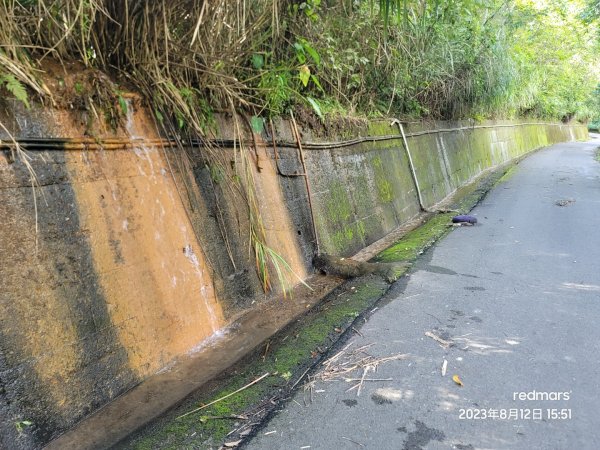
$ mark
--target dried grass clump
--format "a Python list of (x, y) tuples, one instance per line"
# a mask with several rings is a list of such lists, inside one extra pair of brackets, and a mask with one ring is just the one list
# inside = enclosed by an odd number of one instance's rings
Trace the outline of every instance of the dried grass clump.
[(0, 3), (0, 69), (10, 73), (42, 96), (52, 97), (38, 75), (39, 63), (49, 56), (59, 60), (75, 60), (111, 73), (119, 74), (141, 92), (162, 117), (168, 114), (194, 132), (204, 135), (209, 105), (214, 109), (256, 105), (249, 80), (240, 81), (251, 54), (258, 48), (271, 44), (279, 31), (280, 1), (263, 0), (226, 2), (214, 0), (177, 0), (171, 1), (111, 0), (6, 0)]

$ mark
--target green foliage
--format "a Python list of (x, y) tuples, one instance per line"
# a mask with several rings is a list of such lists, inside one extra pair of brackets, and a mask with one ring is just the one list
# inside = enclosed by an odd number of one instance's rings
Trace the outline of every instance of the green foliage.
[(310, 82), (311, 73), (309, 68), (305, 65), (304, 65), (299, 68), (299, 75), (298, 75), (301, 82), (304, 87), (307, 87), (309, 80)]
[(536, 2), (524, 0), (518, 2), (512, 17), (512, 41), (511, 52), (519, 67), (520, 113), (538, 117), (558, 118), (566, 120), (577, 118), (584, 120), (600, 116), (597, 87), (600, 77), (597, 54), (599, 48), (596, 39), (596, 28), (580, 20), (584, 4), (576, 1), (569, 4), (560, 2)]
[(318, 101), (311, 97), (305, 97), (305, 98), (317, 116), (322, 120), (324, 120), (324, 117), (320, 106), (318, 102)]
[(118, 99), (119, 106), (123, 115), (126, 116), (128, 112), (128, 106), (126, 101), (123, 96), (119, 93), (117, 97)]
[(290, 107), (294, 94), (294, 90), (292, 86), (292, 82), (293, 77), (290, 71), (286, 68), (274, 69), (263, 71), (261, 74), (258, 86), (259, 95), (263, 98), (264, 104), (264, 109), (274, 116), (283, 114)]
[(581, 14), (581, 19), (585, 22), (589, 24), (600, 19), (600, 0), (589, 0), (585, 8)]
[(74, 83), (74, 89), (76, 94), (81, 95), (83, 94), (85, 90), (84, 85), (80, 82), (78, 81)]
[(0, 3), (0, 69), (4, 75), (0, 83), (24, 103), (28, 102), (22, 85), (27, 85), (41, 95), (48, 94), (35, 77), (35, 61), (50, 54), (123, 74), (151, 100), (154, 108), (178, 127), (204, 134), (214, 109), (243, 107), (272, 116), (282, 114), (295, 105), (308, 105), (318, 116), (329, 110), (326, 105), (337, 105), (345, 112), (379, 116), (384, 115), (441, 118), (537, 116), (550, 119), (599, 117), (599, 107), (594, 89), (600, 80), (598, 65), (600, 0), (346, 0), (273, 2), (266, 0), (231, 2), (220, 2), (204, 7), (204, 2), (143, 2), (136, 8), (125, 8), (126, 3), (103, 0), (61, 0), (51, 3), (38, 0)]
[(250, 120), (251, 127), (254, 133), (255, 133), (259, 134), (263, 132), (264, 128), (264, 119), (260, 117), (256, 116), (252, 116)]
[(322, 120), (323, 116), (318, 102), (310, 94), (316, 92), (325, 93), (315, 73), (321, 65), (321, 56), (312, 44), (306, 38), (298, 36), (291, 46), (287, 47), (286, 57), (277, 59), (272, 52), (254, 53), (251, 63), (252, 68), (259, 73), (257, 80), (257, 93), (263, 101), (262, 110), (266, 110), (270, 116), (282, 115), (295, 104), (302, 103), (308, 104)]
[(315, 47), (323, 60), (314, 74), (318, 76), (326, 94), (349, 111), (370, 114), (452, 119), (470, 117), (482, 118), (528, 116), (554, 119), (585, 118), (594, 116), (599, 109), (595, 104), (593, 90), (600, 80), (597, 63), (598, 43), (591, 39), (598, 27), (581, 21), (585, 5), (582, 1), (538, 0), (491, 1), (459, 0), (422, 2), (415, 0), (357, 1), (341, 15), (339, 2), (329, 2), (330, 8), (322, 8), (319, 22), (303, 26), (302, 33)]
[(162, 113), (158, 110), (154, 110), (155, 116), (159, 124), (164, 124), (164, 117)]
[(293, 46), (296, 52), (296, 56), (300, 64), (307, 64), (307, 56), (311, 58), (314, 63), (318, 66), (321, 61), (320, 55), (308, 41), (301, 37), (298, 41), (293, 44)]
[(322, 0), (307, 0), (293, 3), (291, 9), (294, 14), (300, 12), (312, 21), (317, 21), (319, 16), (318, 15), (318, 11)]
[(13, 95), (16, 99), (24, 104), (28, 108), (30, 108), (27, 91), (25, 87), (14, 75), (10, 74), (5, 74), (3, 75), (0, 71), (0, 88), (4, 87), (7, 91)]
[(259, 70), (263, 68), (264, 64), (264, 56), (256, 53), (252, 55), (252, 58), (251, 63), (253, 68)]

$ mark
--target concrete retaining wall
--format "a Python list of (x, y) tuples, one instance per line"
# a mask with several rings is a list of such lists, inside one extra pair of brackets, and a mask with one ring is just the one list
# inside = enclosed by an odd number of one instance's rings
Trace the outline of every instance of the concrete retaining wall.
[[(191, 148), (184, 154), (149, 143), (158, 137), (141, 109), (116, 134), (99, 128), (89, 148), (31, 150), (28, 163), (36, 173), (39, 186), (33, 195), (27, 165), (6, 150), (0, 152), (0, 218), (4, 232), (0, 236), (0, 448), (37, 448), (120, 394), (170, 364), (176, 358), (194, 351), (256, 301), (264, 299), (250, 249), (247, 206), (207, 162), (205, 149)], [(353, 142), (330, 145), (306, 132), (304, 154), (320, 251), (347, 256), (376, 241), (420, 212), (406, 154), (396, 127), (374, 123), (351, 132)], [(409, 137), (409, 144), (426, 206), (432, 206), (487, 169), (545, 145), (588, 136), (582, 125), (502, 123), (459, 123), (412, 124), (405, 127), (409, 135), (426, 130), (464, 128)], [(311, 274), (311, 260), (316, 247), (305, 179), (300, 175), (304, 170), (287, 121), (276, 125), (277, 159), (269, 135), (246, 137), (246, 171), (255, 179), (256, 196), (270, 247), (283, 256), (301, 279)], [(86, 138), (81, 124), (89, 123), (84, 111), (25, 110), (14, 104), (0, 112), (0, 119), (16, 138)], [(239, 150), (219, 149), (223, 164), (240, 165)], [(145, 138), (120, 149), (101, 144), (108, 139), (126, 140), (133, 136)], [(221, 120), (221, 138), (233, 138), (231, 121)], [(15, 424), (24, 420), (34, 423), (18, 431)], [(5, 142), (10, 138), (0, 131), (0, 139)], [(360, 134), (377, 139), (356, 139)]]
[[(314, 189), (314, 201), (321, 251), (343, 256), (349, 256), (384, 236), (420, 211), (414, 182), (411, 175), (405, 149), (397, 127), (382, 123), (371, 124), (369, 136), (386, 138), (375, 142), (368, 141), (335, 149), (306, 151), (308, 170)], [(425, 208), (430, 208), (485, 171), (544, 146), (560, 142), (587, 138), (587, 132), (584, 126), (551, 123), (509, 122), (488, 122), (476, 124), (467, 121), (404, 125)]]

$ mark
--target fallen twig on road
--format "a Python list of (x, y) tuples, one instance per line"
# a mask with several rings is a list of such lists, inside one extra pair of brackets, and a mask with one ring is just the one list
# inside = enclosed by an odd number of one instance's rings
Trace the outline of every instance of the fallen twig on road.
[(448, 348), (455, 344), (451, 341), (447, 341), (441, 338), (433, 333), (429, 331), (428, 331), (424, 333), (425, 335), (426, 336), (431, 338), (440, 344), (443, 348)]
[(361, 447), (365, 447), (365, 445), (351, 439), (343, 436), (341, 436), (341, 438), (349, 441), (355, 444), (360, 446)]
[(368, 378), (363, 379), (353, 378), (347, 378), (343, 381), (350, 382), (357, 381), (372, 382), (390, 381), (394, 381), (393, 380), (392, 378), (380, 378), (376, 379)]
[(358, 387), (357, 393), (357, 397), (361, 395), (360, 394), (365, 377), (369, 370), (373, 369), (373, 367), (369, 365), (367, 365), (364, 369), (363, 374), (360, 380)]
[(393, 360), (405, 359), (410, 355), (406, 354), (397, 354), (381, 358), (374, 357), (365, 352), (366, 350), (376, 344), (371, 343), (350, 351), (348, 350), (352, 344), (350, 344), (335, 355), (324, 362), (323, 367), (313, 378), (323, 381), (344, 380), (351, 378), (348, 375), (355, 371), (369, 367), (369, 370), (376, 371), (378, 365)]
[(292, 386), (291, 389), (293, 390), (296, 386), (304, 377), (309, 371), (311, 369), (310, 367), (303, 372), (303, 373)]
[(361, 337), (364, 337), (364, 335), (354, 327), (351, 327), (352, 330)]

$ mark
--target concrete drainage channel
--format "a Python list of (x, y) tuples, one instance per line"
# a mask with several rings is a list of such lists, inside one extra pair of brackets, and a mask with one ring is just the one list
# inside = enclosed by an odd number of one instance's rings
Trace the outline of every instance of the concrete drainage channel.
[[(118, 449), (201, 448), (240, 447), (258, 432), (269, 417), (290, 398), (291, 392), (302, 387), (305, 381), (321, 362), (343, 345), (346, 339), (354, 333), (360, 333), (360, 328), (378, 306), (401, 293), (406, 285), (405, 277), (392, 284), (378, 275), (367, 275), (345, 281), (333, 280), (329, 286), (340, 284), (307, 312), (255, 348), (233, 366), (212, 379), (163, 415), (129, 436), (114, 447)], [(451, 229), (452, 212), (423, 215), (421, 225), (404, 235), (374, 257), (372, 262), (413, 262)], [(466, 212), (473, 208), (493, 186), (511, 173), (512, 164), (489, 173), (456, 194), (450, 209)]]

